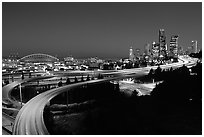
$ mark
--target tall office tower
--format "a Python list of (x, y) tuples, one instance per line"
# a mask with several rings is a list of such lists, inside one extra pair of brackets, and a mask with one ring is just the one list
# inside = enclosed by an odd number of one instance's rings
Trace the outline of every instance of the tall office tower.
[(178, 40), (179, 36), (178, 35), (175, 35), (171, 36), (171, 38), (169, 48), (169, 56), (172, 57), (177, 57), (178, 55)]
[(182, 46), (180, 46), (182, 45), (178, 46), (178, 55), (183, 55), (184, 54), (184, 50)]
[(150, 48), (150, 44), (148, 43), (144, 45), (144, 55), (146, 56), (150, 56), (151, 52)]
[(192, 53), (192, 46), (188, 46), (185, 53), (188, 55)]
[(153, 59), (158, 59), (159, 55), (159, 50), (160, 46), (159, 43), (153, 42), (152, 45), (152, 55)]
[(159, 47), (160, 45), (159, 50), (159, 56), (161, 56), (165, 57), (167, 53), (167, 49), (166, 38), (164, 29), (160, 29), (159, 32)]
[(193, 40), (191, 43), (192, 49), (192, 53), (197, 53), (198, 51), (197, 40)]
[(140, 49), (138, 47), (135, 51), (137, 59), (138, 58), (140, 58), (141, 52), (140, 54)]
[(130, 47), (129, 54), (129, 59), (132, 61), (134, 61), (135, 57), (135, 55), (134, 55), (132, 47)]

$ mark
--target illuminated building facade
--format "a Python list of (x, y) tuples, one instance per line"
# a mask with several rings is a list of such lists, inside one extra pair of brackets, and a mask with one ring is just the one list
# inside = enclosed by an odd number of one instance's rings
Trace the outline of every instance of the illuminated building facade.
[(165, 33), (164, 29), (160, 29), (159, 32), (159, 56), (161, 57), (165, 57), (166, 55), (167, 48), (166, 39)]
[(145, 43), (144, 50), (144, 55), (146, 56), (150, 56), (151, 52), (150, 48), (150, 44), (148, 42), (146, 45)]
[(153, 42), (152, 45), (152, 55), (153, 59), (158, 59), (159, 55), (159, 51), (160, 47), (159, 43)]
[(177, 57), (178, 55), (178, 40), (179, 36), (178, 35), (175, 35), (171, 36), (171, 38), (169, 48), (169, 56), (172, 57)]
[(134, 55), (132, 47), (130, 47), (129, 54), (129, 60), (134, 61), (135, 59), (135, 55)]
[(198, 51), (197, 40), (193, 40), (191, 43), (192, 50), (191, 53), (197, 53)]
[(69, 65), (67, 66), (71, 65), (74, 65), (76, 62), (74, 58), (69, 56), (70, 57), (65, 57), (64, 60), (65, 65)]
[(139, 48), (138, 47), (135, 51), (136, 57), (139, 58), (140, 58), (141, 53)]
[(183, 55), (184, 54), (184, 50), (182, 46), (178, 46), (178, 55)]

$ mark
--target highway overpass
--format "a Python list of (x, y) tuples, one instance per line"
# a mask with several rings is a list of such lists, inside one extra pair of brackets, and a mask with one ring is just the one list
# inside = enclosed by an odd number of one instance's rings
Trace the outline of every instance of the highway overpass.
[[(15, 120), (15, 123), (13, 129), (13, 134), (22, 135), (45, 135), (49, 134), (45, 125), (43, 115), (44, 108), (49, 101), (56, 96), (71, 89), (76, 88), (80, 86), (88, 84), (90, 85), (98, 83), (110, 81), (114, 80), (118, 80), (128, 78), (135, 77), (137, 78), (143, 76), (147, 74), (151, 68), (155, 69), (158, 67), (156, 66), (153, 67), (139, 68), (123, 70), (118, 71), (118, 75), (120, 75), (121, 76), (111, 78), (96, 80), (89, 81), (73, 84), (50, 90), (40, 94), (37, 96), (33, 98), (25, 104), (23, 108), (21, 109), (20, 110)], [(166, 69), (171, 67), (175, 68), (180, 67), (184, 65), (188, 66), (189, 65), (196, 64), (195, 60), (184, 59), (182, 58), (180, 62), (166, 65), (162, 65), (160, 66), (162, 69)], [(12, 88), (11, 89), (10, 87), (8, 92), (8, 88), (3, 91), (4, 93), (3, 94), (5, 98), (9, 98), (9, 96), (8, 95)], [(26, 80), (14, 83), (12, 87), (14, 87), (21, 83), (25, 82)], [(111, 75), (111, 71), (109, 74)]]

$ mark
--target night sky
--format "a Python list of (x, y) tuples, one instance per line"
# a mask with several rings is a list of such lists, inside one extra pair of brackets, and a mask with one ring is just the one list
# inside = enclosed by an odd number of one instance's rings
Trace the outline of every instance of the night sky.
[(87, 2), (85, 3), (69, 3), (24, 3), (20, 2), (16, 3), (8, 2), (2, 4), (2, 55), (7, 56), (14, 53), (18, 53), (20, 57), (34, 53), (44, 53), (59, 57), (65, 57), (71, 55), (76, 58), (83, 58), (97, 56), (100, 58), (119, 58), (128, 57), (129, 49), (131, 45), (133, 49), (140, 48), (143, 52), (145, 43), (158, 42), (158, 32), (160, 28), (166, 29), (165, 30), (168, 45), (170, 40), (171, 35), (179, 35), (179, 45), (181, 45), (185, 48), (190, 45), (192, 40), (197, 40), (199, 48), (202, 48), (202, 2), (190, 3), (148, 3), (150, 2), (142, 3), (135, 2), (129, 3), (100, 3), (102, 2), (94, 3)]

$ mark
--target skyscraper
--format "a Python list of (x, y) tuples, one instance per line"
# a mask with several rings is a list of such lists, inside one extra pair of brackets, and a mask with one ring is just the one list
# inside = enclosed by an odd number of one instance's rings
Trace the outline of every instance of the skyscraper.
[(197, 53), (198, 52), (197, 41), (198, 40), (193, 40), (191, 43), (192, 49), (192, 53)]
[(192, 46), (188, 46), (186, 50), (186, 54), (188, 55), (192, 53)]
[(144, 45), (144, 55), (146, 56), (150, 56), (151, 51), (150, 48), (150, 44), (148, 43)]
[(180, 44), (178, 47), (178, 55), (183, 55), (184, 54), (184, 50), (182, 46)]
[(152, 45), (152, 55), (153, 59), (158, 59), (159, 55), (159, 47), (160, 49), (159, 43), (153, 42)]
[(135, 57), (135, 55), (134, 55), (132, 47), (130, 47), (129, 54), (129, 59), (132, 61), (134, 61)]
[(159, 32), (159, 56), (164, 57), (166, 56), (167, 46), (166, 42), (166, 38), (164, 29), (160, 29)]
[(169, 56), (172, 57), (177, 57), (178, 55), (178, 37), (180, 36), (176, 35), (172, 35), (171, 38), (169, 48)]
[(136, 57), (140, 59), (140, 54), (141, 56), (140, 50), (138, 47), (135, 51)]

